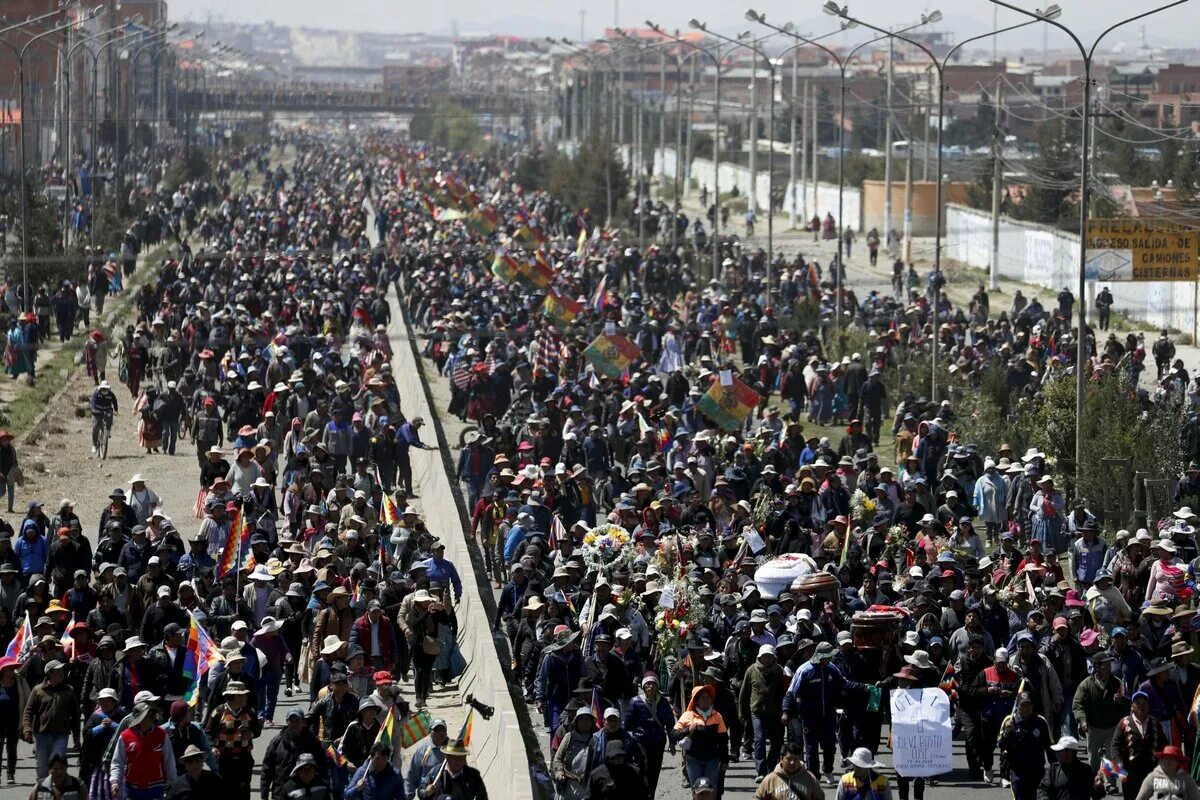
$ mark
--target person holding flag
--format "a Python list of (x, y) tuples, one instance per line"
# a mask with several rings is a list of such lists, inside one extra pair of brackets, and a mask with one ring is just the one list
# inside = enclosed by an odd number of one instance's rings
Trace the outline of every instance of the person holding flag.
[(372, 747), (367, 761), (356, 770), (349, 782), (345, 795), (346, 800), (406, 800), (404, 780), (401, 774), (391, 763), (392, 747), (390, 743), (377, 741)]
[(429, 784), (440, 771), (446, 758), (442, 750), (449, 740), (446, 721), (442, 719), (434, 719), (430, 725), (429, 735), (417, 745), (411, 754), (405, 782), (411, 795), (416, 793)]

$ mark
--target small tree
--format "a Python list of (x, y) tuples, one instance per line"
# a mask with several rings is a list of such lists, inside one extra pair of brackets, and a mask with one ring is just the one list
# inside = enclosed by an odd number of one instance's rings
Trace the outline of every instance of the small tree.
[[(1115, 373), (1088, 383), (1085, 390), (1081, 479), (1073, 489), (1077, 496), (1099, 499), (1106, 490), (1101, 463), (1105, 458), (1130, 458), (1135, 472), (1144, 472), (1150, 478), (1173, 479), (1182, 471), (1184, 450), (1182, 436), (1185, 419), (1179, 408), (1170, 404), (1144, 405), (1122, 375)], [(1076, 437), (1076, 383), (1074, 375), (1063, 375), (1052, 380), (1042, 388), (1040, 404), (1034, 414), (1030, 425), (1032, 444), (1042, 450), (1069, 474), (1074, 472)]]

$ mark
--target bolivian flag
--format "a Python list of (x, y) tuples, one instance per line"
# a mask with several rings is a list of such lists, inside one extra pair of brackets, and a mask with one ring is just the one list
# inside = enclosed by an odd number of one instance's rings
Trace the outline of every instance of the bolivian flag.
[(569, 297), (555, 293), (552, 289), (547, 294), (543, 304), (543, 313), (560, 329), (566, 328), (583, 310), (583, 306)]
[(463, 747), (470, 747), (473, 725), (474, 707), (468, 713), (466, 720), (460, 730), (458, 737)]
[(640, 354), (640, 349), (626, 338), (618, 334), (610, 335), (600, 334), (585, 350), (584, 355), (597, 370), (612, 378), (618, 378)]
[(698, 409), (724, 429), (728, 431), (736, 430), (756, 407), (760, 401), (758, 393), (734, 376), (730, 384), (724, 387), (718, 379), (701, 399), (698, 405)]
[(478, 235), (485, 236), (490, 234), (497, 229), (501, 221), (499, 215), (492, 208), (482, 208), (464, 217), (464, 222), (470, 231)]
[(383, 497), (382, 509), (382, 514), (385, 524), (390, 525), (394, 525), (398, 522), (400, 517), (395, 501), (389, 496), (385, 494)]
[(532, 260), (524, 263), (522, 272), (526, 279), (536, 287), (542, 289), (549, 287), (553, 282), (555, 275), (554, 269), (542, 251), (536, 251)]
[(494, 275), (502, 282), (506, 284), (511, 284), (521, 276), (521, 265), (519, 261), (507, 252), (503, 251), (498, 251), (496, 255), (491, 268)]

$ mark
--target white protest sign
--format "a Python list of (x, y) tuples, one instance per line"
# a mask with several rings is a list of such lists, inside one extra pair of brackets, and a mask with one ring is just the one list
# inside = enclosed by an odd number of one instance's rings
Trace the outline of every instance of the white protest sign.
[(898, 775), (906, 777), (929, 777), (949, 772), (952, 768), (952, 735), (949, 698), (943, 690), (936, 688), (921, 689), (895, 689), (890, 695), (893, 765)]
[(751, 553), (757, 554), (765, 550), (766, 546), (760, 534), (750, 526), (743, 529), (743, 539)]
[(667, 584), (663, 589), (660, 595), (659, 603), (660, 607), (667, 609), (673, 609), (675, 606), (675, 584)]

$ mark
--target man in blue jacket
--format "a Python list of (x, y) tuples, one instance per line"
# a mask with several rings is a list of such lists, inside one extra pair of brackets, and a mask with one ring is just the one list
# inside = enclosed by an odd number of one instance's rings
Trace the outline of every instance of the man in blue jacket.
[(559, 719), (582, 675), (583, 661), (577, 642), (579, 632), (573, 632), (565, 625), (559, 625), (553, 630), (554, 642), (545, 648), (544, 655), (535, 683), (535, 694), (538, 710), (542, 713), (551, 735), (558, 729)]
[(31, 575), (45, 573), (45, 567), (48, 555), (48, 544), (45, 536), (40, 533), (37, 522), (28, 518), (22, 522), (21, 534), (13, 548), (20, 561), (20, 568), (23, 578), (27, 583)]
[(403, 777), (391, 763), (392, 749), (388, 743), (376, 742), (371, 748), (369, 758), (355, 772), (348, 784), (345, 796), (348, 800), (405, 800), (406, 796)]
[(791, 727), (793, 740), (804, 741), (806, 765), (811, 774), (818, 775), (818, 752), (822, 755), (821, 764), (826, 783), (833, 786), (833, 764), (835, 749), (838, 702), (846, 692), (861, 690), (864, 686), (849, 680), (830, 662), (835, 654), (833, 644), (823, 642), (818, 645), (812, 658), (795, 673), (784, 697), (783, 706), (783, 721)]
[(412, 486), (412, 471), (409, 451), (413, 448), (431, 450), (435, 448), (421, 441), (419, 431), (424, 424), (423, 419), (418, 416), (401, 425), (397, 431), (395, 442), (395, 455), (397, 471), (397, 486), (401, 488), (407, 497), (415, 496)]

